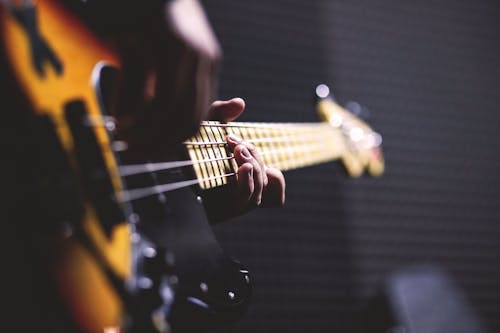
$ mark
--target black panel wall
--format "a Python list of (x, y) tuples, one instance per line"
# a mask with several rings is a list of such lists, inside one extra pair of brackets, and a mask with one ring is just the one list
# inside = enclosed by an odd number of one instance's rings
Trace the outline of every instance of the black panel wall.
[(361, 310), (390, 272), (398, 268), (417, 263), (433, 263), (447, 269), (465, 291), (469, 301), (490, 328), (500, 331), (500, 130), (500, 5), (495, 1), (415, 1), (259, 0), (247, 1), (209, 0), (205, 6), (225, 52), (220, 84), (220, 98), (240, 96), (247, 100), (247, 109), (241, 121), (316, 121), (312, 96), (315, 85), (322, 82), (330, 83), (339, 102), (358, 101), (370, 111), (370, 122), (383, 136), (387, 171), (382, 178), (347, 179), (337, 164), (331, 163), (286, 173), (287, 183), (287, 202), (285, 208), (259, 210), (214, 227), (225, 250), (251, 268), (255, 288), (253, 303), (244, 319), (221, 330), (227, 332), (352, 332), (359, 318)]

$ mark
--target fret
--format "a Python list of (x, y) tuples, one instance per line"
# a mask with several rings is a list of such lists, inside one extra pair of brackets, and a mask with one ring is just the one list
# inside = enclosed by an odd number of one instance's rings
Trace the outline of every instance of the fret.
[(242, 132), (241, 128), (237, 127), (229, 127), (225, 129), (230, 133), (236, 136), (241, 138), (245, 138), (245, 136)]
[[(282, 151), (279, 155), (282, 163), (286, 169), (292, 168), (291, 167), (291, 161), (295, 161), (293, 153), (291, 150), (293, 142), (293, 138), (292, 140), (283, 141), (281, 142), (283, 147)], [(291, 132), (290, 128), (283, 127), (282, 130), (282, 136), (292, 136), (292, 132)]]
[[(215, 141), (225, 141), (225, 136), (221, 134), (220, 129), (220, 127), (212, 127), (212, 132), (214, 142)], [(215, 149), (217, 155), (221, 157), (226, 157), (227, 155), (227, 151), (224, 146), (218, 145)], [(225, 160), (221, 160), (219, 161), (218, 162), (218, 166), (222, 176), (227, 173), (227, 170), (225, 166)], [(221, 180), (223, 184), (227, 184), (228, 180), (227, 181), (227, 177), (221, 177)]]
[[(279, 138), (279, 133), (276, 128), (272, 128), (271, 130), (270, 128), (269, 138), (267, 143), (268, 145), (267, 149), (270, 150), (274, 150), (278, 148), (277, 140), (284, 140)], [(277, 156), (273, 154), (270, 154), (268, 159), (266, 160), (265, 158), (266, 164), (267, 164), (272, 167), (278, 164), (279, 160)]]
[[(225, 127), (226, 131), (231, 134), (235, 135), (240, 138), (244, 138), (244, 136), (242, 132), (240, 127)], [(238, 168), (238, 166), (235, 160), (233, 158), (232, 163), (235, 171), (235, 173)]]
[[(206, 188), (210, 188), (211, 186), (211, 177), (214, 176), (209, 163), (199, 163), (201, 164), (201, 168), (203, 172), (203, 177), (200, 179), (204, 179), (204, 181)], [(209, 158), (205, 151), (204, 146), (199, 146), (195, 148), (200, 161), (202, 160), (206, 160)], [(201, 133), (198, 133), (197, 140), (198, 142), (202, 142), (205, 141), (202, 136)]]
[(289, 137), (290, 139), (282, 141), (281, 144), (283, 152), (281, 155), (281, 159), (280, 163), (284, 166), (281, 168), (289, 169), (292, 167), (292, 163), (296, 160), (292, 151), (295, 141), (295, 136), (292, 132), (290, 128), (288, 128), (284, 127), (281, 134), (285, 137)]
[[(214, 167), (213, 162), (207, 162), (206, 165), (208, 172), (209, 170), (209, 177), (212, 178), (207, 181), (210, 183), (210, 187), (217, 187), (218, 185), (218, 179), (214, 177), (218, 176), (216, 167), (215, 169)], [(214, 159), (215, 155), (213, 154), (213, 150), (211, 146), (201, 146), (199, 147), (205, 159), (210, 160)], [(199, 132), (201, 140), (205, 142), (209, 142), (208, 136), (206, 134), (205, 129), (206, 128), (202, 127)]]
[[(292, 129), (293, 137), (293, 138), (291, 142), (292, 146), (292, 150), (291, 148), (293, 158), (296, 162), (296, 165), (299, 167), (301, 164), (301, 160), (306, 153), (311, 150), (311, 147), (304, 147), (304, 145), (303, 138), (299, 137), (294, 129), (293, 131)], [(303, 134), (307, 134), (307, 130), (306, 132)]]
[[(225, 139), (226, 135), (233, 134), (255, 145), (259, 151), (265, 164), (283, 171), (334, 160), (339, 158), (346, 152), (343, 135), (339, 129), (324, 123), (273, 123), (238, 123), (238, 122), (223, 124), (211, 121), (202, 123), (199, 133), (185, 143), (191, 158), (195, 160), (219, 159), (231, 156)], [(195, 164), (194, 170), (202, 189), (207, 189), (227, 184), (234, 181), (234, 177), (228, 178), (223, 175), (236, 173), (237, 167), (235, 160), (221, 159), (217, 161)]]
[[(229, 168), (229, 165), (228, 160), (222, 160), (220, 161), (219, 162), (219, 167), (223, 175), (234, 171)], [(214, 137), (217, 141), (226, 141), (225, 137), (226, 137), (222, 132), (220, 127), (213, 127), (213, 131)], [(220, 156), (226, 158), (228, 155), (228, 150), (226, 146), (220, 145), (216, 147), (216, 150)], [(227, 184), (229, 182), (228, 181), (227, 177), (222, 177), (223, 184)]]
[(309, 135), (311, 139), (309, 140), (309, 144), (311, 147), (311, 149), (307, 151), (304, 157), (304, 160), (302, 165), (307, 165), (308, 162), (317, 160), (320, 161), (322, 160), (322, 155), (325, 153), (322, 148), (323, 144), (323, 140), (327, 139), (317, 133), (311, 132), (310, 131)]
[[(262, 151), (261, 153), (264, 157), (265, 161), (272, 167), (277, 168), (277, 166), (281, 164), (282, 160), (282, 156), (279, 154), (270, 154), (266, 151)], [(273, 130), (276, 139), (274, 141), (274, 145), (272, 145), (272, 147), (270, 151), (276, 150), (278, 151), (284, 148), (282, 139), (285, 135), (283, 133), (283, 129), (279, 127)], [(272, 155), (272, 158), (268, 157)]]
[(247, 131), (247, 135), (248, 139), (252, 140), (253, 139), (258, 139), (257, 130), (257, 129), (252, 127), (250, 128), (244, 129)]
[[(218, 186), (223, 185), (222, 177), (218, 177), (223, 174), (220, 169), (218, 161), (212, 161), (210, 163), (213, 171), (213, 175), (218, 178), (213, 179), (212, 184), (214, 183)], [(202, 136), (206, 142), (211, 142), (216, 141), (211, 133), (214, 127), (206, 127), (199, 130)], [(217, 153), (218, 151), (217, 146), (208, 146), (208, 145), (203, 147), (207, 152), (211, 159), (216, 159), (219, 157)]]
[[(209, 178), (209, 173), (205, 163), (195, 163), (194, 166), (195, 172), (198, 179), (205, 179)], [(200, 146), (188, 146), (188, 150), (191, 158), (195, 161), (200, 161), (204, 160), (204, 156), (201, 151)], [(201, 181), (200, 186), (204, 189), (209, 188), (209, 183), (206, 181)], [(195, 142), (199, 142), (203, 141), (198, 134), (191, 140)]]
[[(222, 145), (218, 147), (221, 155), (225, 158), (222, 162), (222, 169), (224, 172), (224, 174), (236, 173), (236, 169), (227, 158), (230, 154), (229, 150), (227, 146), (228, 145)], [(217, 141), (223, 141), (225, 142), (227, 134), (227, 133), (224, 128), (220, 127), (213, 127), (217, 134)], [(228, 178), (224, 176), (224, 182), (226, 183), (228, 182)]]
[(305, 155), (306, 156), (308, 151), (312, 151), (310, 147), (305, 147), (305, 149), (303, 149), (305, 145), (304, 146), (304, 141), (302, 140), (300, 136), (295, 133), (294, 134), (295, 138), (294, 142), (297, 147), (301, 147), (298, 149), (294, 149), (294, 155), (299, 167), (303, 165), (303, 160)]

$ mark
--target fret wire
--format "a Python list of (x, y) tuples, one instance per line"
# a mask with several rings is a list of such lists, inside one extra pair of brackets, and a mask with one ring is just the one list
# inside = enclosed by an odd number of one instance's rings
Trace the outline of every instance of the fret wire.
[[(228, 134), (232, 134), (237, 136), (241, 138), (245, 138), (244, 137), (241, 131), (241, 128), (237, 127), (222, 127)], [(238, 168), (238, 166), (236, 161), (235, 158), (232, 162), (233, 167), (236, 171)]]
[(273, 167), (280, 170), (284, 171), (298, 168), (309, 165), (326, 162), (331, 161), (336, 159), (336, 158), (329, 156), (323, 156), (320, 158), (318, 157), (313, 160), (308, 161), (303, 163), (304, 164), (293, 164), (287, 163), (290, 161), (286, 161), (286, 160), (279, 164), (271, 166)]
[[(236, 172), (232, 166), (234, 165), (228, 160), (224, 160), (223, 163), (225, 172), (232, 171), (232, 172)], [(214, 127), (218, 132), (220, 137), (223, 138), (224, 138), (227, 136), (227, 132), (224, 127), (224, 129), (224, 131), (222, 130), (223, 128), (219, 127)], [(225, 155), (223, 156), (227, 156), (229, 155), (229, 151), (228, 147), (224, 145), (225, 146), (220, 147), (221, 154)]]
[[(203, 165), (200, 165), (201, 174), (201, 178), (206, 179), (208, 178), (210, 174), (208, 170), (208, 166), (205, 164), (201, 164)], [(196, 154), (198, 159), (206, 159), (204, 154), (200, 147), (196, 147), (194, 150), (195, 154)], [(198, 140), (201, 140), (201, 137), (199, 133), (198, 133), (195, 138)], [(208, 182), (202, 182), (203, 186), (207, 187), (208, 184), (209, 186)]]
[[(215, 128), (205, 128), (205, 132), (206, 131), (209, 138), (209, 140), (217, 140), (217, 137), (216, 139), (213, 129)], [(223, 174), (224, 173), (223, 168), (219, 162), (220, 161), (215, 161), (214, 163), (217, 167), (218, 172), (221, 174)], [(220, 151), (217, 146), (215, 149), (212, 149), (213, 153), (216, 157), (217, 158), (222, 156)], [(225, 182), (224, 178), (223, 177), (220, 181), (223, 185)]]
[[(313, 151), (310, 144), (308, 146), (307, 141), (307, 140), (302, 139), (298, 136), (296, 136), (296, 142), (295, 144), (300, 147), (302, 146), (309, 147), (309, 149), (305, 149), (300, 151), (296, 151), (295, 153), (295, 157), (297, 161), (297, 165), (300, 166), (304, 165), (305, 161), (307, 161), (309, 156)], [(321, 147), (321, 142), (318, 142), (319, 148)], [(314, 133), (313, 135), (313, 139), (315, 137)]]
[[(233, 133), (244, 139), (248, 142), (252, 143), (252, 144), (280, 142), (289, 142), (293, 139), (299, 139), (303, 140), (312, 137), (314, 138), (319, 137), (319, 133), (316, 131), (309, 133), (300, 133), (300, 135), (288, 135), (275, 137), (261, 138), (251, 139), (253, 138), (248, 138), (248, 135), (241, 134), (243, 132), (239, 131), (240, 134), (237, 133)], [(218, 140), (210, 141), (202, 141), (195, 142), (197, 141), (187, 141), (183, 142), (183, 145), (190, 146), (190, 145), (194, 146), (213, 145), (227, 145), (227, 141), (216, 141)], [(331, 132), (331, 128), (328, 127), (329, 131), (323, 131), (324, 135), (329, 135)], [(321, 139), (315, 139), (315, 141), (319, 141)]]
[[(267, 150), (271, 150), (276, 149), (273, 135), (277, 134), (276, 133), (274, 129), (271, 129), (269, 138), (260, 138), (254, 141), (253, 143), (258, 145), (262, 144), (265, 148)], [(266, 164), (277, 164), (278, 160), (276, 156), (277, 155), (270, 155), (268, 161), (265, 157), (262, 157), (266, 160)]]
[[(324, 151), (322, 149), (325, 145), (325, 138), (323, 137), (318, 137), (318, 133), (316, 132), (306, 140), (304, 140), (304, 144), (308, 144), (311, 145), (315, 144), (319, 144), (320, 151)], [(301, 165), (306, 165), (310, 160), (314, 159), (314, 151), (312, 150), (308, 150), (304, 156), (303, 156)]]
[[(218, 127), (213, 127), (209, 132), (209, 137), (211, 136), (214, 141), (222, 139), (218, 131)], [(217, 164), (218, 169), (221, 174), (225, 174), (225, 170), (223, 162), (218, 161)], [(218, 147), (214, 147), (215, 153), (216, 156), (221, 157), (223, 156), (219, 145)], [(225, 184), (226, 180), (223, 178), (221, 183)]]
[(334, 154), (326, 154), (317, 149), (313, 149), (314, 156), (310, 156), (303, 160), (299, 163), (297, 163), (297, 159), (292, 159), (284, 160), (278, 165), (276, 167), (283, 170), (297, 168), (303, 166), (313, 164), (322, 161), (327, 161), (337, 159), (335, 158), (339, 157)]
[[(315, 144), (312, 148), (304, 145), (300, 147), (291, 148), (293, 147), (277, 149), (271, 151), (267, 151), (263, 154), (269, 154), (284, 153), (293, 151), (297, 154), (291, 155), (281, 154), (281, 159), (279, 163), (274, 163), (268, 166), (274, 167), (281, 170), (288, 170), (312, 164), (325, 162), (333, 160), (339, 157), (331, 152), (324, 152), (319, 144)], [(312, 154), (300, 160), (296, 157), (304, 157), (303, 153), (306, 151), (310, 151)], [(208, 188), (217, 187), (218, 185), (210, 185), (206, 187)]]
[[(317, 151), (322, 152), (321, 147), (319, 146), (315, 148), (317, 149), (312, 149), (309, 147), (304, 147), (306, 146), (298, 148), (298, 147), (291, 148), (277, 149), (275, 150), (262, 152), (261, 155), (263, 155), (274, 154), (283, 152), (298, 153), (306, 151)], [(293, 161), (295, 159), (294, 155), (291, 155), (287, 160)]]
[[(209, 127), (202, 127), (204, 128), (200, 128), (200, 134), (204, 141), (205, 140), (211, 141), (212, 139), (208, 133), (208, 129), (212, 129)], [(208, 147), (201, 147), (201, 149), (204, 149), (205, 153), (212, 158), (213, 157), (215, 157), (215, 152), (213, 148), (208, 149)], [(218, 175), (219, 173), (218, 167), (214, 162), (210, 162), (210, 168), (211, 166), (213, 173), (211, 174), (215, 175)], [(221, 185), (220, 183), (219, 185), (220, 178), (216, 178), (216, 179), (211, 180), (211, 185), (216, 186)]]
[(246, 137), (249, 139), (246, 141), (250, 142), (252, 140), (256, 139), (254, 129), (255, 131), (254, 127), (247, 127), (249, 128), (241, 129), (239, 130), (242, 131), (246, 131)]
[(234, 134), (239, 137), (243, 139), (248, 139), (248, 138), (246, 131), (244, 134), (243, 129), (244, 128), (238, 127), (229, 127), (225, 129), (230, 129), (232, 134)]
[(248, 135), (249, 135), (248, 131), (249, 127), (234, 127), (234, 130), (238, 133), (241, 138), (246, 138), (250, 139)]
[[(279, 154), (281, 163), (286, 163), (284, 167), (288, 167), (288, 165), (289, 161), (293, 160), (293, 155), (291, 149), (293, 149), (290, 144), (290, 141), (287, 142), (283, 142), (281, 143), (284, 148), (280, 151), (284, 152), (281, 154)], [(285, 127), (284, 127), (280, 129), (285, 136), (290, 136), (290, 129)]]
[[(260, 139), (264, 137), (264, 135), (269, 135), (269, 133), (263, 133), (263, 128), (254, 128), (249, 131), (253, 134), (252, 135), (251, 143), (256, 147), (259, 152), (263, 151), (270, 150), (267, 144), (263, 143), (264, 142), (259, 142)], [(268, 157), (270, 157), (270, 159), (265, 157), (266, 156), (261, 155), (262, 160), (263, 159), (265, 164), (269, 164), (272, 160), (272, 155)]]
[[(205, 135), (201, 138), (185, 142), (189, 150), (196, 149), (206, 154), (211, 149), (218, 151), (227, 147), (227, 143), (211, 136), (209, 131), (226, 131), (226, 134), (234, 134), (251, 143), (256, 145), (260, 152), (266, 164), (284, 170), (291, 169), (319, 162), (331, 160), (337, 158), (337, 150), (328, 143), (338, 141), (338, 134), (328, 125), (324, 127), (316, 127), (312, 128), (308, 126), (304, 127), (289, 126), (285, 126), (281, 128), (272, 126), (261, 127), (249, 126), (230, 126), (226, 127), (218, 126), (213, 126), (209, 128), (205, 128), (200, 132), (208, 134), (208, 142)], [(212, 187), (220, 185), (212, 182), (205, 187)], [(267, 135), (267, 138), (263, 138), (262, 135)], [(230, 164), (228, 159), (225, 163)]]
[[(298, 137), (289, 136), (285, 137), (278, 137), (278, 139), (271, 139), (263, 138), (255, 139), (251, 139), (241, 138), (248, 142), (253, 144), (257, 144), (261, 143), (265, 144), (267, 143), (282, 142), (289, 142), (291, 138), (292, 139), (296, 139)], [(227, 145), (227, 141), (204, 141), (198, 142), (190, 141), (186, 141), (182, 143), (187, 146), (191, 145), (194, 146), (199, 146), (210, 145), (214, 146), (221, 145)], [(309, 135), (317, 136), (318, 135), (314, 133), (310, 133)], [(307, 135), (301, 135), (300, 138), (303, 138)]]
[[(295, 148), (293, 144), (294, 143), (292, 139), (291, 141), (285, 142), (283, 142), (285, 149), (283, 149), (282, 161), (288, 162), (289, 161), (295, 160), (294, 158), (293, 151)], [(287, 128), (283, 128), (283, 130), (286, 136), (290, 136), (290, 130)]]
[[(274, 137), (272, 139), (274, 142), (273, 148), (271, 151), (281, 150), (284, 146), (284, 142), (289, 142), (288, 135), (284, 135), (283, 133), (283, 129), (278, 127), (272, 129)], [(282, 163), (282, 157), (278, 154), (272, 154), (274, 155), (273, 159), (273, 163), (277, 165)], [(279, 138), (283, 138), (282, 142), (281, 140), (280, 142)], [(266, 156), (266, 154), (263, 155)]]
[[(213, 163), (208, 163), (207, 166), (208, 172), (209, 170), (209, 175), (216, 175), (216, 171), (213, 165)], [(211, 150), (205, 149), (203, 147), (199, 147), (202, 153), (205, 157), (211, 158)], [(200, 128), (199, 135), (202, 140), (206, 140), (207, 136), (206, 138), (205, 128)], [(213, 186), (217, 185), (217, 179), (211, 179), (207, 181)]]

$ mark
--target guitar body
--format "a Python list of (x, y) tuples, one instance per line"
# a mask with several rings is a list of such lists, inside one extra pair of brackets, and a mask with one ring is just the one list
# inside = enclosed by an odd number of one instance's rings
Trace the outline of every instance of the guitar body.
[[(227, 257), (219, 247), (207, 221), (201, 200), (190, 188), (184, 188), (166, 196), (160, 195), (130, 203), (121, 200), (126, 185), (119, 172), (119, 155), (114, 149), (113, 134), (114, 124), (105, 107), (103, 77), (120, 66), (120, 60), (79, 18), (56, 1), (44, 0), (32, 5), (0, 6), (0, 25), (2, 57), (2, 84), (15, 93), (6, 104), (9, 112), (18, 112), (11, 118), (24, 120), (18, 127), (28, 133), (20, 150), (33, 148), (35, 158), (24, 159), (22, 171), (28, 174), (15, 179), (16, 187), (31, 187), (33, 207), (41, 207), (36, 213), (18, 214), (27, 241), (37, 243), (33, 247), (41, 261), (29, 272), (37, 275), (22, 280), (48, 281), (54, 292), (41, 293), (51, 299), (36, 299), (36, 304), (54, 317), (67, 313), (70, 318), (61, 318), (68, 325), (48, 320), (41, 330), (60, 331), (102, 332), (122, 329), (145, 332), (166, 331), (171, 326), (177, 331), (216, 325), (239, 317), (248, 306), (251, 288), (247, 269)], [(128, 179), (127, 186), (153, 186), (160, 181), (184, 180), (184, 173), (153, 174)], [(53, 310), (54, 298), (64, 311)], [(32, 204), (15, 202), (16, 209)], [(12, 288), (29, 288), (21, 283)]]
[[(96, 74), (100, 63), (104, 62), (117, 65), (119, 60), (102, 45), (78, 19), (54, 1), (38, 1), (36, 8), (2, 8), (0, 21), (2, 34), (2, 41), (8, 63), (15, 77), (15, 82), (27, 98), (34, 118), (44, 118), (46, 122), (52, 124), (46, 130), (55, 132), (44, 134), (56, 136), (61, 147), (61, 159), (66, 160), (76, 178), (87, 171), (80, 169), (76, 148), (75, 137), (69, 122), (72, 103), (81, 103), (82, 109), (89, 118), (101, 119), (104, 114), (91, 76)], [(60, 235), (50, 235), (52, 243), (49, 263), (60, 294), (79, 326), (85, 331), (96, 332), (105, 327), (119, 326), (123, 304), (94, 257), (73, 232), (75, 228), (82, 228), (115, 275), (123, 280), (130, 275), (130, 228), (124, 219), (117, 221), (111, 230), (105, 232), (95, 207), (85, 193), (81, 193), (81, 214), (75, 214), (81, 221), (57, 221), (60, 225)], [(107, 129), (103, 126), (89, 128), (95, 137), (98, 151), (105, 165), (111, 185), (116, 192), (122, 188)], [(44, 39), (34, 42), (31, 29), (37, 29), (36, 34)], [(44, 46), (50, 50), (45, 53)], [(103, 303), (107, 306), (95, 306)], [(42, 48), (38, 43), (45, 43)], [(37, 223), (48, 223), (42, 220)]]

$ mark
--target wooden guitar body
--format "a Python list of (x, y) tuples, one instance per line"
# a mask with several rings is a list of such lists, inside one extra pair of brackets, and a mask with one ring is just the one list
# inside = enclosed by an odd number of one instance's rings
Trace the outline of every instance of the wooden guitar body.
[[(65, 155), (68, 164), (75, 174), (79, 163), (76, 155), (74, 138), (68, 120), (71, 103), (81, 103), (82, 110), (90, 117), (102, 118), (102, 111), (91, 79), (97, 64), (101, 61), (116, 64), (117, 58), (105, 49), (82, 25), (78, 25), (76, 17), (69, 14), (55, 2), (39, 1), (36, 7), (3, 8), (1, 14), (2, 40), (8, 63), (15, 77), (17, 84), (27, 98), (34, 118), (44, 118), (48, 125), (47, 131), (55, 131), (44, 135), (55, 135), (61, 147), (60, 153)], [(99, 221), (98, 213), (89, 200), (82, 198), (81, 207), (82, 212), (80, 221), (58, 221), (69, 225), (61, 225), (61, 235), (52, 235), (58, 243), (52, 250), (50, 263), (62, 297), (75, 314), (75, 319), (84, 330), (95, 331), (100, 327), (118, 325), (122, 309), (119, 297), (109, 285), (107, 278), (95, 260), (73, 233), (76, 226), (83, 228), (118, 278), (124, 278), (130, 275), (130, 229), (122, 217), (107, 235)], [(120, 189), (121, 185), (116, 168), (116, 162), (110, 147), (108, 134), (105, 127), (92, 128), (98, 148), (102, 152), (101, 159), (107, 167), (110, 182), (114, 189)], [(39, 43), (43, 43), (48, 48), (46, 52), (40, 50)], [(34, 40), (32, 29), (43, 41)], [(95, 306), (100, 303), (107, 305), (102, 307)], [(69, 65), (77, 59), (77, 65)], [(31, 140), (39, 140), (35, 136)]]
[[(120, 59), (103, 44), (77, 17), (56, 1), (37, 1), (35, 5), (0, 5), (0, 26), (2, 47), (2, 84), (19, 94), (5, 104), (8, 112), (20, 112), (12, 119), (22, 119), (27, 123), (18, 125), (28, 137), (25, 141), (43, 144), (26, 144), (36, 148), (39, 159), (30, 159), (30, 165), (23, 168), (31, 175), (21, 175), (16, 186), (30, 186), (35, 197), (28, 198), (45, 207), (36, 214), (38, 220), (22, 221), (28, 233), (44, 230), (39, 234), (26, 235), (26, 239), (39, 243), (42, 270), (34, 270), (33, 280), (45, 278), (55, 289), (54, 296), (72, 318), (61, 318), (61, 322), (72, 322), (68, 326), (53, 321), (39, 325), (48, 331), (68, 331), (68, 327), (86, 332), (100, 332), (119, 330), (148, 332), (169, 330), (172, 325), (179, 331), (220, 323), (238, 317), (248, 305), (251, 287), (247, 269), (227, 258), (217, 243), (208, 223), (200, 200), (190, 188), (181, 189), (167, 196), (159, 195), (130, 203), (123, 199), (125, 184), (118, 170), (120, 142), (113, 142), (114, 120), (104, 107), (102, 81), (109, 69), (119, 67)], [(148, 173), (128, 180), (131, 186), (147, 186), (167, 178), (183, 179), (183, 173), (163, 174)], [(52, 302), (38, 299), (36, 304), (42, 307), (51, 307)], [(23, 204), (16, 202), (16, 206), (30, 206), (29, 201)], [(27, 288), (23, 284), (13, 288)]]

